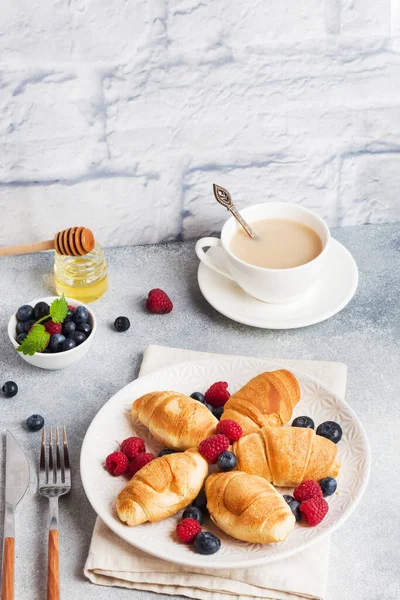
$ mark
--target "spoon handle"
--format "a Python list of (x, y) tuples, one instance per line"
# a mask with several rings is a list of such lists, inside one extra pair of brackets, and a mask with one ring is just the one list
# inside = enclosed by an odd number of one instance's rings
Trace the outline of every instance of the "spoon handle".
[(228, 208), (228, 209), (235, 218), (239, 223), (245, 230), (248, 235), (253, 239), (255, 239), (256, 235), (250, 226), (242, 217), (233, 204), (232, 206)]
[(238, 211), (232, 200), (231, 196), (228, 190), (216, 184), (213, 184), (213, 189), (214, 195), (216, 200), (229, 211), (236, 219), (246, 232), (252, 239), (256, 239), (256, 235), (248, 224), (243, 218)]

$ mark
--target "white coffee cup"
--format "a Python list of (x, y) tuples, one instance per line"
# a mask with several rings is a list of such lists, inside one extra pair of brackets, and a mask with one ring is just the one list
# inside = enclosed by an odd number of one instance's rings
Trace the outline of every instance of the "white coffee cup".
[[(245, 262), (230, 252), (230, 242), (233, 236), (240, 226), (234, 217), (230, 217), (223, 227), (221, 233), (221, 238), (206, 237), (199, 240), (195, 248), (198, 258), (207, 266), (225, 277), (234, 281), (248, 294), (262, 301), (272, 303), (286, 303), (295, 302), (305, 297), (310, 292), (326, 265), (331, 239), (329, 228), (323, 220), (311, 210), (295, 204), (280, 202), (272, 202), (251, 206), (240, 211), (244, 218), (249, 223), (269, 218), (290, 219), (305, 224), (316, 232), (321, 239), (323, 248), (320, 254), (309, 262), (297, 267), (281, 269), (274, 269), (255, 266)], [(203, 250), (207, 247), (221, 247), (225, 256), (226, 270), (215, 263), (210, 255)]]

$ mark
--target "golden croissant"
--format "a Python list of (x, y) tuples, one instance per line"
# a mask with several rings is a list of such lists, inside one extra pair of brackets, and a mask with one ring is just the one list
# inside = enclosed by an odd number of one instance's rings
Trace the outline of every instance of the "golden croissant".
[(137, 472), (123, 490), (118, 495), (116, 506), (119, 519), (132, 527), (148, 521), (153, 522), (162, 520), (174, 514), (191, 503), (200, 491), (208, 472), (208, 463), (194, 448), (185, 452), (166, 455), (153, 460)]
[(199, 445), (201, 441), (214, 433), (219, 420), (201, 403), (180, 393), (171, 391), (147, 393), (135, 401), (132, 406), (132, 416), (136, 418), (148, 428), (155, 439), (168, 448), (178, 450), (185, 450)]
[(225, 473), (214, 473), (207, 480), (205, 486), (208, 510), (213, 521), (227, 534), (237, 539), (249, 542), (262, 544), (284, 540), (294, 527), (295, 523), (295, 518), (291, 510), (281, 494), (269, 483), (264, 479), (256, 475), (251, 475), (237, 471), (233, 471)]
[(232, 395), (225, 405), (221, 420), (232, 419), (240, 424), (245, 435), (267, 425), (279, 425), (286, 424), (291, 418), (293, 409), (300, 399), (300, 388), (297, 379), (291, 372), (282, 369), (271, 372), (265, 372), (255, 377), (251, 380), (238, 391)]
[(252, 474), (257, 474), (277, 486), (288, 487), (293, 487), (305, 480), (311, 479), (318, 481), (328, 476), (336, 478), (340, 469), (340, 463), (337, 457), (337, 446), (329, 440), (316, 434), (313, 429), (294, 427), (271, 427), (267, 426), (254, 433), (241, 437), (232, 447), (232, 451), (237, 457), (237, 470)]

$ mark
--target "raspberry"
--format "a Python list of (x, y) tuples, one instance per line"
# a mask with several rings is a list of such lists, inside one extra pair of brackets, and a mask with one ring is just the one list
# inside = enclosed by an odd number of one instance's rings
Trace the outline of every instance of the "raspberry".
[(139, 454), (145, 453), (145, 443), (141, 438), (137, 437), (129, 437), (123, 441), (120, 445), (120, 450), (126, 455), (129, 460), (131, 460)]
[(222, 434), (229, 438), (230, 443), (237, 441), (243, 435), (243, 431), (241, 426), (234, 420), (227, 419), (219, 422), (216, 428), (216, 434)]
[(123, 473), (127, 470), (128, 464), (128, 459), (124, 453), (117, 451), (115, 451), (106, 458), (105, 466), (108, 472), (113, 475), (119, 475)]
[(320, 523), (324, 518), (327, 513), (329, 508), (328, 504), (324, 498), (320, 497), (314, 497), (301, 503), (300, 510), (306, 521), (310, 526), (314, 526)]
[(215, 408), (223, 406), (231, 396), (228, 390), (228, 383), (223, 381), (214, 383), (205, 393), (206, 402)]
[(148, 295), (146, 303), (146, 307), (149, 312), (159, 314), (165, 314), (169, 313), (173, 310), (173, 306), (172, 302), (166, 293), (160, 289), (156, 288), (151, 290)]
[(50, 335), (59, 334), (61, 333), (62, 329), (62, 324), (60, 323), (55, 323), (51, 320), (44, 323), (44, 326), (46, 330)]
[(218, 434), (210, 437), (206, 439), (201, 442), (198, 449), (201, 455), (211, 464), (215, 464), (218, 458), (221, 453), (226, 451), (230, 445), (229, 438), (222, 434)]
[(315, 497), (322, 498), (322, 492), (320, 487), (318, 483), (312, 480), (307, 480), (298, 485), (295, 489), (293, 495), (298, 502), (302, 502), (310, 499)]
[(177, 524), (176, 531), (179, 540), (185, 543), (192, 543), (196, 535), (202, 531), (201, 525), (197, 520), (190, 518), (186, 518)]
[(75, 311), (76, 307), (72, 305), (68, 305), (68, 309), (73, 310), (71, 311)]
[(130, 461), (126, 473), (128, 477), (132, 477), (142, 468), (151, 461), (157, 457), (152, 453), (140, 453), (134, 458)]

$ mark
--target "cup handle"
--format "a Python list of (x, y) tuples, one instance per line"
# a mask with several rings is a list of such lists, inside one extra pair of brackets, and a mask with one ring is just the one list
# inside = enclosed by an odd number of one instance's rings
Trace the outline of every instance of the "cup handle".
[(202, 238), (196, 243), (195, 250), (197, 256), (206, 266), (215, 271), (221, 275), (233, 281), (235, 281), (230, 274), (227, 269), (222, 268), (218, 265), (216, 265), (210, 256), (204, 250), (205, 247), (217, 247), (222, 248), (221, 240), (219, 238), (211, 237)]

